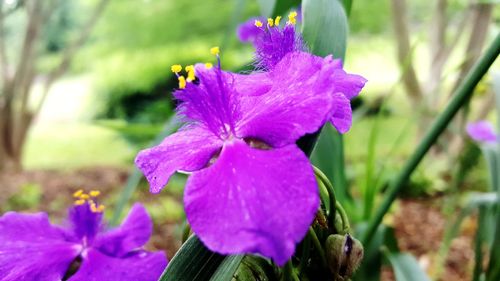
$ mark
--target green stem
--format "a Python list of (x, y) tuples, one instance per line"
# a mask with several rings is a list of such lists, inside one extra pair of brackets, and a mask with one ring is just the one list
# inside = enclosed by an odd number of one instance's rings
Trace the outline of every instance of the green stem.
[(486, 212), (487, 212), (485, 207), (479, 207), (478, 223), (475, 240), (475, 246), (474, 265), (473, 276), (472, 281), (479, 281), (482, 273), (483, 261), (483, 256), (482, 249), (484, 238), (485, 227), (487, 223), (486, 220)]
[(500, 52), (500, 34), (497, 35), (493, 42), (464, 79), (457, 89), (448, 105), (445, 109), (438, 117), (426, 135), (402, 170), (400, 174), (392, 181), (381, 205), (376, 212), (367, 229), (362, 238), (363, 245), (367, 248), (373, 237), (383, 218), (390, 208), (393, 202), (411, 175), (428, 151), (438, 138), (462, 106), (466, 103), (473, 93), (473, 91), (476, 86), (496, 59)]
[(302, 255), (300, 259), (299, 270), (299, 279), (303, 277), (305, 269), (310, 256), (310, 240), (311, 242), (310, 236), (306, 236), (304, 240), (302, 242)]
[(342, 221), (343, 229), (342, 228), (343, 233), (342, 234), (350, 233), (350, 225), (348, 217), (344, 209), (340, 203), (338, 202), (336, 202), (336, 208), (339, 213), (340, 216)]
[(326, 188), (328, 192), (329, 198), (330, 203), (329, 204), (328, 225), (330, 229), (334, 229), (335, 225), (335, 223), (336, 207), (337, 203), (333, 186), (324, 173), (318, 168), (314, 166), (313, 165), (314, 172), (316, 176), (323, 184)]
[(328, 266), (325, 254), (322, 246), (316, 234), (312, 228), (313, 227), (310, 227), (308, 233), (308, 235), (311, 239), (320, 257), (322, 265), (324, 268), (328, 268)]

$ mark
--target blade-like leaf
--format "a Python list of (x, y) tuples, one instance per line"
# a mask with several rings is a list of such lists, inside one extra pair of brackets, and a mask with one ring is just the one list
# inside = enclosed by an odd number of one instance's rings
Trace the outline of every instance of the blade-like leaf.
[(343, 4), (347, 15), (349, 16), (351, 11), (352, 5), (352, 0), (343, 0), (342, 2)]
[(404, 253), (392, 253), (388, 251), (384, 251), (386, 257), (392, 265), (395, 275), (397, 281), (430, 281), (430, 279), (427, 275), (422, 269), (419, 265), (417, 261), (412, 255)]
[(217, 269), (216, 271), (210, 279), (210, 281), (228, 281), (232, 280), (232, 279), (244, 257), (244, 255), (235, 255), (233, 256), (227, 256)]
[(341, 3), (337, 0), (304, 0), (302, 4), (303, 21), (302, 30), (303, 36), (311, 51), (316, 55), (325, 56), (331, 54), (336, 58), (344, 58), (346, 49), (348, 28), (347, 16)]
[[(168, 266), (158, 281), (208, 281), (212, 280), (223, 281), (230, 281), (234, 273), (241, 262), (242, 256), (224, 256), (214, 253), (207, 249), (197, 237), (193, 235), (185, 242), (170, 262)], [(216, 274), (217, 279), (213, 279)]]
[(284, 12), (285, 13), (292, 8), (297, 7), (301, 4), (301, 0), (277, 0), (274, 9), (273, 16), (284, 16)]
[(267, 18), (272, 16), (274, 11), (274, 7), (275, 7), (277, 1), (275, 0), (257, 0), (259, 7), (260, 7), (261, 15)]
[(341, 176), (339, 176), (339, 166), (343, 168), (343, 159), (342, 155), (335, 155), (341, 153), (338, 149), (339, 141), (338, 134), (330, 124), (326, 124), (322, 130), (311, 156), (312, 163), (321, 170), (334, 185), (336, 197), (339, 202), (346, 207), (350, 204), (352, 200), (348, 190), (347, 184), (343, 181)]

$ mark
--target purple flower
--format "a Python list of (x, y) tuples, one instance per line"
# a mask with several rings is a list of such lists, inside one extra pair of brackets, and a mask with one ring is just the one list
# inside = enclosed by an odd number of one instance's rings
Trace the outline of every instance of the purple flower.
[(469, 123), (466, 128), (466, 130), (469, 136), (475, 141), (482, 143), (495, 143), (498, 141), (498, 137), (495, 131), (493, 126), (490, 122), (483, 120), (484, 121), (480, 121), (473, 123)]
[[(255, 55), (256, 66), (261, 69), (267, 71), (271, 70), (277, 66), (282, 60), (288, 57), (292, 54), (298, 54), (295, 56), (311, 56), (311, 60), (320, 60), (320, 57), (307, 53), (307, 49), (300, 34), (296, 33), (295, 22), (298, 15), (296, 12), (291, 12), (284, 26), (274, 24), (275, 20), (269, 19), (267, 25), (262, 24), (254, 24), (253, 28), (261, 33), (252, 40), (256, 50)], [(352, 124), (352, 111), (350, 101), (359, 94), (367, 81), (366, 79), (359, 75), (346, 73), (343, 69), (342, 61), (338, 59), (331, 59), (331, 57), (327, 57), (328, 63), (334, 66), (335, 70), (333, 70), (329, 78), (334, 88), (334, 92), (339, 93), (332, 100), (332, 110), (330, 120), (333, 126), (341, 133), (346, 133), (350, 128)], [(315, 69), (304, 65), (301, 71), (312, 73)], [(246, 29), (250, 30), (251, 26), (246, 22)], [(250, 31), (245, 32), (250, 33)]]
[[(13, 212), (5, 213), (0, 219), (0, 276), (2, 281), (38, 281), (61, 280), (79, 281), (118, 280), (142, 281), (157, 280), (168, 263), (166, 257), (162, 252), (149, 253), (143, 250), (142, 246), (148, 241), (152, 231), (151, 221), (143, 206), (139, 204), (135, 204), (121, 226), (113, 229), (105, 230), (102, 221), (102, 207), (96, 205), (93, 200), (80, 199), (69, 211), (68, 227), (63, 227), (50, 224), (47, 213), (25, 214)], [(93, 197), (79, 192), (87, 199)]]
[[(186, 123), (182, 129), (167, 138), (158, 146), (141, 151), (135, 161), (148, 180), (153, 193), (160, 192), (175, 171), (192, 172), (185, 186), (184, 202), (187, 218), (194, 232), (209, 249), (224, 254), (256, 253), (273, 259), (282, 266), (294, 253), (296, 243), (302, 240), (314, 218), (319, 205), (318, 189), (313, 170), (307, 156), (297, 147), (296, 142), (302, 135), (315, 132), (330, 118), (334, 99), (346, 99), (337, 94), (331, 80), (337, 64), (330, 58), (315, 57), (305, 53), (291, 53), (279, 62), (270, 72), (242, 75), (222, 71), (220, 67), (208, 68), (202, 65), (195, 66), (197, 80), (193, 83), (182, 84), (183, 88), (173, 94), (179, 101), (178, 113), (184, 116)], [(342, 110), (338, 109), (338, 118), (342, 118)]]

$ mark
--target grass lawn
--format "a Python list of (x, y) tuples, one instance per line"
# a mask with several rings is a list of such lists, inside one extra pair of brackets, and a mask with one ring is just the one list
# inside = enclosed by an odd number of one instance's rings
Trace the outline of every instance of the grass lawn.
[(31, 169), (56, 169), (60, 170), (74, 169), (84, 167), (105, 165), (108, 166), (127, 166), (131, 165), (137, 149), (131, 145), (117, 132), (111, 129), (89, 123), (70, 123), (66, 124), (51, 124), (35, 126), (31, 132), (26, 145), (24, 155), (24, 163), (26, 168)]

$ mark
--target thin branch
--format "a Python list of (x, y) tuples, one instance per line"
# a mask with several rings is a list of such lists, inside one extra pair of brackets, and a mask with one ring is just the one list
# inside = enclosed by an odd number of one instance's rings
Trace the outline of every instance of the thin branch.
[[(8, 59), (6, 54), (5, 41), (6, 40), (4, 28), (4, 20), (5, 18), (3, 8), (3, 1), (0, 1), (0, 69), (2, 80), (2, 87), (4, 87), (8, 82)], [(2, 93), (0, 91), (0, 97)]]
[(435, 12), (433, 18), (431, 22), (430, 43), (430, 49), (432, 56), (433, 61), (438, 57), (439, 53), (443, 51), (446, 46), (445, 39), (445, 35), (448, 24), (448, 21), (446, 17), (446, 13), (448, 5), (447, 0), (438, 0), (436, 3)]
[(61, 3), (61, 1), (59, 0), (44, 0), (48, 2), (48, 3), (45, 9), (43, 17), (43, 22), (46, 23), (50, 18), (53, 14), (53, 13), (56, 9), (59, 3)]
[(26, 75), (30, 72), (29, 68), (34, 67), (33, 64), (37, 39), (40, 32), (42, 18), (43, 6), (43, 1), (39, 1), (35, 0), (26, 3), (26, 7), (28, 12), (28, 16), (29, 20), (24, 39), (20, 55), (20, 60), (18, 66), (15, 71), (14, 77), (12, 83), (9, 83), (7, 91), (8, 97), (7, 95), (7, 99), (13, 99), (14, 91), (18, 84), (26, 79)]
[[(443, 77), (444, 68), (454, 50), (457, 49), (458, 43), (462, 36), (463, 36), (472, 11), (472, 0), (470, 2), (465, 10), (461, 15), (457, 23), (452, 26), (455, 26), (454, 33), (448, 43), (446, 43), (446, 39), (444, 45), (431, 59), (429, 74), (426, 86), (426, 95), (428, 96), (429, 108), (433, 108), (436, 109), (440, 105), (439, 98), (443, 98), (438, 93)], [(448, 30), (451, 26), (448, 23)], [(431, 46), (431, 52), (433, 51)]]
[(44, 84), (43, 88), (42, 97), (35, 111), (35, 115), (39, 113), (44, 102), (53, 83), (67, 70), (71, 63), (76, 53), (83, 45), (90, 35), (93, 28), (109, 2), (109, 0), (101, 0), (97, 5), (93, 13), (82, 29), (79, 37), (68, 47), (64, 51), (61, 62), (57, 67), (50, 72)]
[(438, 0), (436, 3), (435, 12), (431, 22), (430, 39), (429, 48), (430, 46), (431, 62), (429, 65), (429, 75), (425, 86), (426, 99), (428, 103), (428, 107), (432, 108), (437, 102), (438, 95), (433, 94), (440, 85), (443, 69), (447, 59), (446, 51), (447, 47), (445, 39), (446, 31), (448, 26), (448, 22), (446, 15), (448, 4), (447, 0)]
[(490, 24), (493, 8), (493, 4), (489, 3), (477, 3), (473, 5), (473, 24), (466, 51), (465, 59), (463, 63), (458, 77), (453, 88), (454, 91), (458, 86), (460, 82), (466, 75), (473, 65), (477, 60), (480, 56), (485, 43), (486, 39), (487, 32)]
[(418, 102), (422, 99), (422, 91), (412, 62), (411, 55), (410, 39), (409, 32), (407, 14), (407, 9), (406, 0), (391, 0), (392, 4), (393, 22), (398, 50), (398, 60), (400, 65), (405, 67), (405, 71), (403, 77), (403, 82), (408, 95), (413, 101)]

